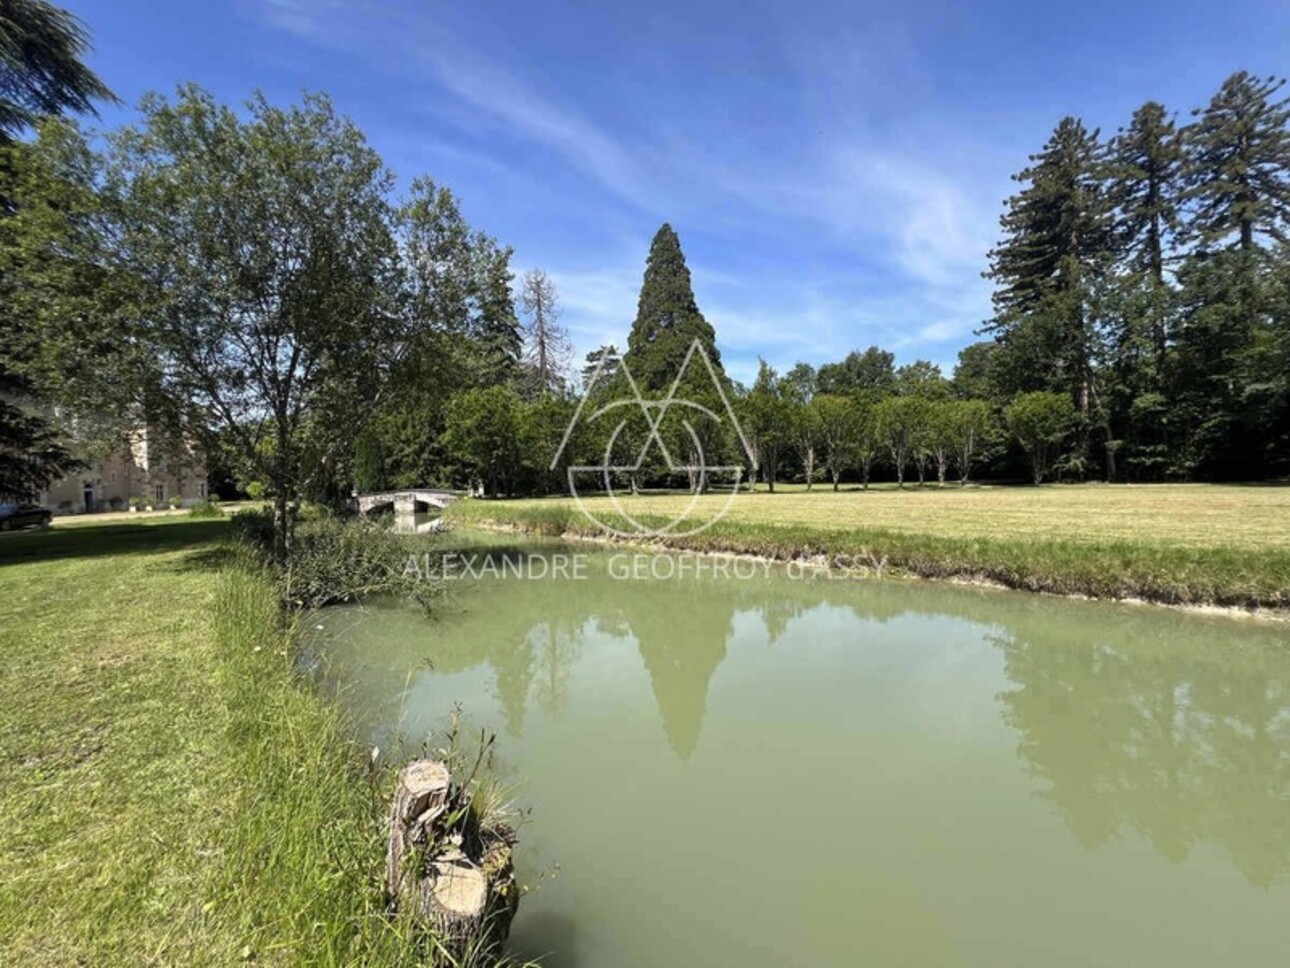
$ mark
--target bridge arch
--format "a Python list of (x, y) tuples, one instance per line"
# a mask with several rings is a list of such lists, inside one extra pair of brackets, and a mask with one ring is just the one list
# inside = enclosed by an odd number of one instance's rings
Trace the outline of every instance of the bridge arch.
[(371, 493), (357, 496), (356, 501), (358, 513), (366, 515), (371, 511), (387, 506), (392, 507), (396, 513), (417, 513), (446, 507), (463, 496), (463, 492), (429, 488), (410, 488), (404, 489)]

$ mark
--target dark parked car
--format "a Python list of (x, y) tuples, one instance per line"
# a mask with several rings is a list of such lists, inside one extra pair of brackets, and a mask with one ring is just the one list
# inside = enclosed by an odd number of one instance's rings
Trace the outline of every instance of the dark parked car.
[(46, 526), (52, 521), (52, 513), (45, 508), (30, 504), (0, 504), (0, 530), (6, 531), (33, 526)]

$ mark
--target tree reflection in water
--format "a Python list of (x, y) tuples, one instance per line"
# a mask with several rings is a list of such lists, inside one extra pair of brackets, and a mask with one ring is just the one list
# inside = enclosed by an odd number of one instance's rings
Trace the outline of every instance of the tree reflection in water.
[[(675, 757), (688, 761), (700, 746), (711, 683), (744, 616), (759, 616), (767, 646), (774, 646), (793, 622), (824, 608), (849, 610), (858, 620), (854, 635), (882, 636), (881, 623), (934, 614), (972, 624), (1002, 653), (1004, 678), (997, 696), (1004, 720), (1018, 737), (1018, 755), (1075, 836), (1087, 849), (1097, 849), (1128, 828), (1140, 832), (1161, 856), (1178, 863), (1200, 844), (1220, 846), (1250, 883), (1270, 886), (1290, 869), (1290, 649), (1284, 627), (1263, 627), (1138, 607), (1102, 605), (923, 583), (704, 579), (610, 582), (601, 559), (586, 582), (506, 580), (504, 595), (495, 588), (460, 589), (450, 610), (488, 614), (485, 635), (444, 634), (440, 623), (413, 612), (382, 614), (380, 639), (414, 643), (436, 674), (464, 672), (487, 662), (506, 731), (519, 736), (530, 703), (555, 719), (564, 715), (572, 675), (591, 639), (616, 641), (637, 652), (648, 677), (666, 741)], [(405, 700), (406, 665), (397, 660), (364, 673), (386, 678), (365, 690), (385, 697), (369, 717), (394, 723)], [(516, 559), (554, 546), (525, 545), (488, 552)], [(361, 635), (367, 620), (360, 615), (348, 635)]]

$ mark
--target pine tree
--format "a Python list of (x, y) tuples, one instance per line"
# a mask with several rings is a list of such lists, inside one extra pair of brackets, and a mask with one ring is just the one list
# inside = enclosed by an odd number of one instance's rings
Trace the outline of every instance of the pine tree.
[(1161, 104), (1150, 100), (1136, 111), (1127, 129), (1121, 129), (1108, 146), (1107, 168), (1109, 201), (1116, 213), (1116, 234), (1125, 268), (1148, 275), (1156, 285), (1164, 285), (1166, 252), (1179, 224), (1179, 197), (1183, 155), (1182, 142), (1174, 122)]
[(1272, 76), (1262, 80), (1240, 71), (1230, 77), (1185, 133), (1188, 152), (1185, 180), (1190, 208), (1187, 230), (1197, 249), (1180, 271), (1182, 312), (1178, 335), (1176, 383), (1170, 398), (1186, 430), (1178, 461), (1184, 471), (1198, 470), (1208, 475), (1241, 476), (1266, 472), (1263, 461), (1277, 456), (1264, 448), (1280, 409), (1278, 360), (1261, 349), (1275, 344), (1287, 324), (1276, 310), (1272, 275), (1273, 243), (1284, 244), (1290, 235), (1290, 102), (1278, 95), (1285, 82)]
[(586, 354), (585, 363), (581, 371), (583, 390), (590, 389), (593, 380), (597, 380), (603, 385), (607, 385), (613, 382), (618, 374), (621, 357), (616, 346), (612, 344), (605, 344)]
[(1094, 393), (1093, 368), (1099, 338), (1092, 306), (1098, 281), (1106, 274), (1112, 252), (1109, 207), (1101, 175), (1098, 131), (1088, 131), (1080, 121), (1070, 116), (1062, 120), (1041, 152), (1031, 157), (1031, 165), (1013, 177), (1026, 186), (1009, 200), (1001, 222), (1005, 238), (990, 254), (991, 266), (986, 276), (997, 284), (993, 297), (995, 317), (985, 325), (1006, 351), (1001, 371), (1011, 384), (1010, 391), (1046, 388), (1068, 391), (1082, 413), (1088, 414)]
[(1192, 207), (1187, 230), (1202, 250), (1235, 245), (1247, 254), (1255, 249), (1259, 235), (1285, 242), (1290, 221), (1290, 102), (1277, 96), (1286, 81), (1273, 77), (1260, 80), (1241, 70), (1228, 78), (1205, 110), (1193, 112), (1198, 119), (1184, 131), (1188, 149), (1185, 183)]
[(44, 0), (6, 0), (0, 13), (0, 144), (6, 143), (24, 128), (35, 124), (40, 118), (54, 115), (94, 113), (94, 102), (99, 100), (116, 101), (108, 87), (81, 61), (90, 46), (87, 32), (78, 17)]
[(520, 288), (520, 303), (529, 319), (524, 329), (525, 341), (525, 360), (532, 369), (539, 395), (560, 390), (564, 385), (564, 373), (569, 363), (571, 348), (567, 333), (557, 322), (559, 317), (558, 294), (554, 284), (546, 273), (539, 269), (530, 269), (522, 278)]
[(656, 233), (651, 245), (639, 299), (637, 315), (629, 336), (625, 364), (644, 393), (666, 390), (676, 378), (694, 341), (698, 340), (719, 374), (724, 375), (713, 329), (699, 310), (692, 287), (690, 274), (676, 232), (665, 222)]
[[(1136, 110), (1128, 127), (1119, 131), (1109, 144), (1106, 161), (1109, 200), (1114, 209), (1118, 272), (1107, 288), (1107, 366), (1103, 369), (1108, 437), (1108, 476), (1113, 477), (1116, 451), (1124, 450), (1131, 465), (1158, 473), (1160, 440), (1164, 432), (1152, 401), (1167, 392), (1166, 377), (1175, 321), (1176, 295), (1166, 275), (1166, 266), (1175, 248), (1180, 225), (1181, 183), (1184, 156), (1182, 139), (1174, 121), (1159, 102), (1149, 101)], [(1109, 430), (1112, 425), (1120, 429), (1118, 435)]]

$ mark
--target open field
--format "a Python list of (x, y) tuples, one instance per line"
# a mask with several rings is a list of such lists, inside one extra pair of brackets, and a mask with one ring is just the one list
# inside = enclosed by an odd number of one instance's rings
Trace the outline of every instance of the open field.
[(0, 965), (164, 965), (400, 963), (400, 942), (381, 913), (383, 798), (361, 771), (336, 710), (298, 682), (273, 583), (225, 540), (229, 523), (166, 515), (124, 523), (82, 518), (43, 532), (0, 535)]
[[(1077, 541), (1136, 540), (1186, 547), (1290, 548), (1290, 486), (1187, 485), (1082, 485), (1034, 487), (935, 487), (898, 489), (885, 485), (865, 491), (849, 489), (836, 492), (818, 487), (808, 494), (801, 486), (743, 493), (731, 498), (726, 519), (740, 524), (801, 525), (829, 530), (879, 529), (956, 538), (1039, 538)], [(672, 516), (684, 511), (692, 499), (687, 495), (644, 495), (621, 499), (631, 515)], [(692, 517), (706, 518), (726, 504), (729, 494), (701, 496)], [(587, 505), (608, 520), (614, 513), (608, 499), (592, 498)], [(505, 502), (517, 507), (573, 502), (566, 499)]]
[[(1188, 485), (1123, 486), (1083, 485), (1034, 488), (993, 487), (849, 490), (835, 493), (827, 489), (702, 496), (684, 521), (708, 520), (729, 501), (728, 511), (715, 525), (693, 536), (665, 538), (667, 545), (681, 548), (763, 554), (783, 558), (817, 555), (874, 555), (896, 569), (927, 577), (984, 579), (1027, 590), (1121, 598), (1137, 597), (1169, 603), (1284, 607), (1290, 604), (1290, 486)], [(571, 499), (461, 502), (450, 513), (457, 520), (483, 520), (541, 531), (593, 535), (599, 530), (580, 513)], [(690, 495), (624, 496), (622, 506), (644, 526), (663, 527), (690, 505)], [(601, 522), (621, 526), (609, 500), (598, 496), (584, 504)]]

